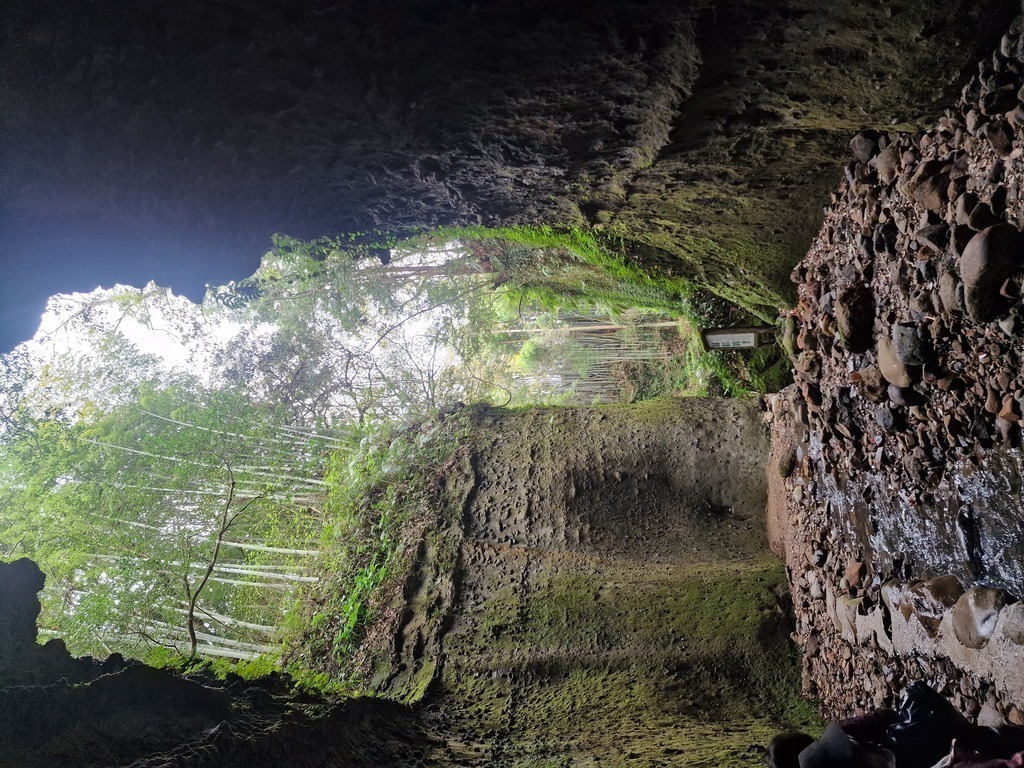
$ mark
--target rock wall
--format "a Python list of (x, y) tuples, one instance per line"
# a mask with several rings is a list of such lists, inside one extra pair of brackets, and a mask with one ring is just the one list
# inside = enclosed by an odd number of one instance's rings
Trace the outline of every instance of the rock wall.
[[(385, 611), (367, 633), (367, 681), (389, 696), (412, 702), (415, 708), (375, 698), (335, 702), (289, 693), (279, 678), (256, 683), (177, 675), (114, 658), (103, 663), (69, 658), (58, 642), (35, 645), (41, 573), (28, 560), (0, 567), (0, 616), (8, 618), (10, 644), (0, 644), (0, 675), (20, 668), (20, 684), (0, 683), (0, 732), (6, 766), (178, 766), (509, 766), (537, 764), (739, 766), (761, 763), (760, 747), (778, 730), (806, 725), (808, 714), (793, 699), (798, 674), (790, 660), (779, 563), (766, 555), (762, 522), (767, 435), (758, 402), (729, 400), (669, 399), (622, 407), (537, 409), (519, 412), (477, 411), (463, 466), (449, 466), (435, 525), (420, 530), (412, 565), (394, 611)], [(47, 668), (42, 659), (60, 655), (62, 669)]]
[[(1017, 4), (1006, 0), (961, 3), (771, 0), (681, 3), (656, 0), (489, 3), (390, 0), (359, 6), (326, 2), (136, 2), (127, 7), (56, 0), (40, 4), (14, 0), (0, 25), (0, 216), (8, 264), (0, 292), (3, 325), (25, 329), (26, 299), (102, 283), (156, 280), (198, 297), (204, 284), (249, 275), (275, 230), (299, 236), (456, 224), (590, 224), (627, 238), (647, 264), (685, 274), (736, 301), (771, 312), (788, 290), (783, 276), (807, 246), (846, 138), (854, 130), (929, 116), (968, 62), (997, 38)], [(33, 264), (68, 254), (64, 269), (37, 270)]]
[(781, 575), (778, 562), (767, 556), (762, 521), (765, 498), (766, 431), (756, 402), (691, 399), (655, 401), (628, 407), (534, 409), (516, 413), (486, 412), (475, 421), (466, 469), (473, 482), (459, 483), (455, 519), (459, 539), (454, 556), (436, 542), (421, 551), (393, 631), (391, 668), (399, 671), (384, 683), (391, 695), (420, 697), (425, 724), (444, 736), (443, 760), (466, 765), (755, 765), (763, 760), (758, 750), (778, 729), (802, 725), (794, 706), (795, 671), (788, 661), (788, 632), (776, 589)]
[[(821, 694), (829, 713), (839, 714), (887, 703), (907, 681), (925, 677), (971, 714), (1024, 720), (1020, 637), (999, 607), (1024, 593), (1020, 434), (1021, 400), (1024, 396), (1021, 286), (1024, 281), (1024, 199), (1021, 194), (1024, 115), (1024, 25), (1018, 21), (964, 89), (957, 107), (946, 111), (936, 127), (919, 134), (865, 132), (853, 139), (846, 178), (834, 195), (823, 230), (795, 273), (800, 305), (787, 321), (799, 385), (791, 404), (778, 403), (780, 429), (791, 423), (789, 452), (780, 466), (787, 479), (792, 528), (787, 550), (809, 691)], [(954, 609), (964, 589), (977, 587), (1000, 597), (981, 613), (965, 603)]]

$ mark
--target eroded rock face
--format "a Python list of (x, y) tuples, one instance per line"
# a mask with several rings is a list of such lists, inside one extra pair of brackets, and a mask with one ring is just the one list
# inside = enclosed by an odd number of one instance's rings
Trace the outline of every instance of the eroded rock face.
[(41, 607), (36, 595), (44, 586), (45, 577), (33, 561), (25, 558), (9, 563), (0, 563), (0, 664), (34, 647), (36, 643), (37, 627), (36, 623)]
[[(566, 408), (483, 413), (470, 444), (473, 486), (457, 508), (461, 531), (452, 610), (437, 630), (442, 637), (416, 642), (422, 624), (414, 614), (430, 609), (432, 581), (417, 574), (397, 644), (402, 671), (395, 682), (406, 683), (408, 669), (428, 668), (437, 676), (427, 711), (444, 720), (455, 718), (482, 744), (473, 765), (502, 765), (525, 753), (537, 764), (651, 765), (677, 754), (680, 762), (715, 764), (740, 753), (724, 733), (733, 722), (727, 713), (711, 714), (722, 697), (704, 690), (728, 688), (729, 707), (763, 692), (764, 661), (789, 644), (783, 627), (772, 619), (774, 611), (749, 610), (768, 596), (756, 583), (767, 552), (760, 519), (765, 503), (766, 435), (757, 404), (744, 400), (681, 398), (646, 402), (620, 409)], [(743, 710), (740, 733), (756, 724), (763, 712), (755, 704)], [(692, 718), (730, 725), (694, 737)], [(703, 682), (701, 669), (708, 663), (730, 669)], [(768, 662), (771, 674), (786, 674), (783, 660)]]
[[(83, 4), (52, 0), (53, 11), (16, 2), (0, 31), (4, 163), (0, 197), (7, 254), (13, 259), (73, 249), (80, 254), (133, 254), (134, 267), (118, 274), (88, 274), (88, 285), (48, 284), (46, 293), (110, 282), (157, 279), (195, 297), (204, 283), (246, 276), (276, 230), (305, 238), (335, 232), (403, 231), (442, 224), (589, 224), (627, 235), (640, 255), (753, 306), (774, 307), (789, 291), (784, 278), (820, 222), (820, 207), (847, 146), (849, 125), (897, 123), (930, 114), (960, 70), (996, 41), (1013, 8), (1003, 0), (982, 0), (969, 4), (904, 2), (896, 13), (883, 5), (849, 0), (826, 3), (735, 0), (687, 3), (658, 0), (528, 0), (511, 5), (448, 0), (425, 3), (391, 0), (360, 6), (317, 0), (296, 6), (259, 0), (213, 5), (134, 2), (116, 14), (96, 14)], [(0, 307), (21, 307), (31, 272), (13, 289), (9, 278), (0, 281)], [(202, 276), (182, 275), (177, 264), (206, 268)], [(46, 270), (70, 281), (74, 270)], [(876, 152), (877, 138), (857, 151)]]
[(834, 309), (839, 340), (852, 352), (865, 352), (870, 346), (873, 339), (873, 328), (869, 321), (873, 316), (873, 298), (869, 289), (863, 283), (847, 287), (838, 297)]
[[(37, 621), (42, 608), (36, 594), (44, 587), (45, 577), (34, 561), (24, 558), (8, 563), (0, 563), (0, 685), (46, 684), (63, 678), (77, 682), (98, 674), (100, 665), (72, 658), (67, 652), (62, 640), (52, 639), (42, 646), (37, 643)], [(109, 664), (106, 669), (113, 670)]]

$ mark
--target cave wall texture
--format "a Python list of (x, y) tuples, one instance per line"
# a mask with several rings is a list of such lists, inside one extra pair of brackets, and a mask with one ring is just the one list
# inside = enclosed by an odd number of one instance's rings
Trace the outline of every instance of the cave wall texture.
[(591, 225), (624, 237), (645, 262), (692, 278), (736, 302), (774, 307), (789, 294), (786, 276), (817, 228), (825, 193), (835, 182), (850, 135), (863, 127), (914, 124), (947, 102), (980, 52), (990, 50), (1019, 4), (1008, 0), (932, 3), (916, 0), (735, 0), (680, 3), (663, 0), (590, 0), (495, 2), (388, 0), (372, 3), (307, 2), (82, 2), (14, 0), (0, 15), (0, 254), (4, 267), (0, 320), (9, 326), (28, 303), (57, 290), (92, 288), (97, 282), (158, 280), (197, 298), (204, 283), (247, 276), (275, 230), (307, 238), (328, 233), (475, 223)]

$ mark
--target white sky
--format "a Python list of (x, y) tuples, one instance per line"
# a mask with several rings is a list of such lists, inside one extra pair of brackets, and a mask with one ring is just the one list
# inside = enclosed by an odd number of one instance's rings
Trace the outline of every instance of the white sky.
[[(191, 372), (205, 380), (210, 372), (209, 355), (215, 343), (223, 343), (238, 333), (242, 326), (221, 316), (215, 323), (203, 315), (202, 308), (183, 297), (174, 295), (170, 290), (151, 283), (141, 290), (130, 286), (116, 285), (110, 289), (99, 288), (89, 293), (58, 294), (50, 298), (36, 334), (25, 345), (35, 360), (45, 363), (69, 353), (87, 356), (93, 345), (88, 333), (89, 327), (107, 330), (115, 328), (144, 353), (157, 356), (166, 370), (181, 370)], [(146, 297), (144, 310), (126, 311), (114, 300), (118, 297)], [(80, 317), (82, 310), (91, 306), (91, 316), (86, 323)]]
[[(231, 311), (204, 312), (202, 307), (151, 282), (143, 289), (120, 285), (87, 293), (58, 294), (50, 298), (34, 337), (20, 346), (28, 352), (37, 382), (45, 380), (47, 366), (54, 365), (56, 387), (43, 386), (43, 400), (73, 415), (89, 402), (105, 408), (116, 403), (121, 385), (129, 385), (138, 371), (140, 382), (148, 372), (132, 367), (128, 357), (119, 372), (116, 358), (104, 357), (97, 346), (105, 335), (115, 331), (142, 353), (160, 359), (156, 374), (176, 372), (188, 373), (207, 386), (218, 386), (215, 354), (243, 330), (272, 333), (272, 324), (245, 324), (231, 320)], [(412, 308), (410, 321), (397, 325), (388, 337), (417, 358), (404, 363), (436, 371), (460, 363), (453, 349), (432, 344), (432, 327), (445, 308), (418, 313)], [(338, 345), (366, 349), (384, 370), (397, 362), (388, 358), (389, 344), (381, 344), (372, 330), (365, 334), (349, 334), (339, 329)], [(114, 378), (91, 375), (93, 371), (108, 370), (111, 360), (114, 364)], [(421, 256), (420, 263), (428, 263), (434, 253)]]

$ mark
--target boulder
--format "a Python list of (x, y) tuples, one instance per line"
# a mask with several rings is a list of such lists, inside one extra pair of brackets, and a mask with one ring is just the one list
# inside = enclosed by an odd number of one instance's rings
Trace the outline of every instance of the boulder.
[(851, 644), (859, 643), (857, 631), (857, 618), (864, 600), (863, 598), (855, 598), (840, 594), (835, 597), (834, 606), (834, 626), (843, 638)]
[(1018, 602), (1004, 608), (1002, 611), (1002, 634), (1012, 643), (1016, 645), (1024, 645), (1024, 603)]
[(956, 223), (961, 226), (968, 226), (971, 214), (979, 203), (979, 199), (978, 195), (972, 192), (967, 192), (960, 196), (956, 201), (954, 214)]
[(989, 227), (999, 223), (999, 218), (992, 210), (991, 206), (987, 203), (981, 202), (975, 206), (968, 217), (968, 226), (972, 229), (980, 232)]
[(956, 577), (948, 575), (915, 584), (905, 592), (903, 602), (909, 609), (909, 613), (915, 616), (930, 636), (935, 637), (943, 616), (947, 610), (951, 609), (964, 593), (964, 589)]
[[(1003, 157), (1008, 157), (1013, 150), (1014, 137), (1015, 133), (1011, 125), (1005, 120), (997, 120), (987, 126), (986, 136), (994, 151), (999, 155)], [(1010, 107), (1018, 106), (1014, 103)], [(1017, 98), (1013, 96), (1014, 100)]]
[(940, 212), (945, 207), (948, 197), (949, 175), (944, 173), (938, 176), (927, 179), (915, 190), (914, 199), (929, 211)]
[(866, 572), (866, 564), (862, 561), (856, 558), (850, 558), (844, 572), (844, 576), (852, 587), (856, 588), (861, 586), (861, 583)]
[(865, 398), (876, 403), (882, 402), (886, 395), (886, 384), (877, 365), (870, 365), (851, 373), (851, 381), (857, 384), (858, 388)]
[(892, 342), (888, 336), (883, 336), (878, 339), (878, 367), (885, 380), (891, 384), (904, 388), (908, 387), (914, 382), (907, 365), (900, 358)]
[(948, 225), (944, 223), (922, 227), (915, 234), (915, 238), (921, 247), (935, 254), (941, 254), (944, 250), (949, 241), (950, 230)]
[(956, 275), (949, 271), (944, 271), (939, 278), (939, 297), (943, 310), (948, 314), (958, 313), (962, 311), (960, 302), (959, 293), (961, 284)]
[(861, 353), (867, 351), (870, 347), (873, 336), (874, 305), (871, 290), (862, 283), (856, 283), (842, 291), (834, 304), (834, 312), (840, 342), (852, 353)]
[(920, 334), (917, 324), (895, 324), (892, 329), (892, 349), (897, 358), (906, 366), (919, 366), (925, 364), (931, 358), (931, 344)]
[(879, 139), (881, 135), (878, 131), (872, 130), (867, 130), (856, 135), (850, 142), (850, 148), (853, 154), (859, 162), (867, 165), (871, 160), (879, 151)]
[(890, 145), (879, 153), (874, 160), (876, 170), (880, 179), (886, 184), (890, 184), (895, 179), (899, 169), (900, 161), (900, 154), (898, 148), (894, 145)]
[(978, 322), (989, 322), (1005, 315), (1009, 308), (1009, 300), (999, 293), (1003, 283), (1017, 272), (1021, 264), (1022, 244), (1021, 234), (1017, 227), (1008, 223), (1001, 223), (987, 228), (972, 238), (964, 250), (960, 263), (960, 270), (964, 285), (966, 308), (972, 319)]
[(896, 406), (910, 408), (920, 405), (924, 403), (924, 397), (913, 388), (905, 387), (899, 387), (895, 385), (890, 385), (887, 390), (889, 400)]
[[(987, 701), (982, 705), (977, 717), (977, 725), (983, 727), (997, 729), (1002, 727), (1008, 724), (1006, 720), (993, 703)], [(1008, 763), (1004, 763), (1004, 765), (1013, 765)], [(999, 765), (998, 761), (995, 765)]]
[(1000, 611), (1007, 601), (1007, 595), (1003, 590), (987, 587), (975, 587), (963, 593), (954, 605), (952, 611), (952, 622), (954, 634), (959, 642), (968, 648), (977, 649), (984, 647), (995, 630)]

